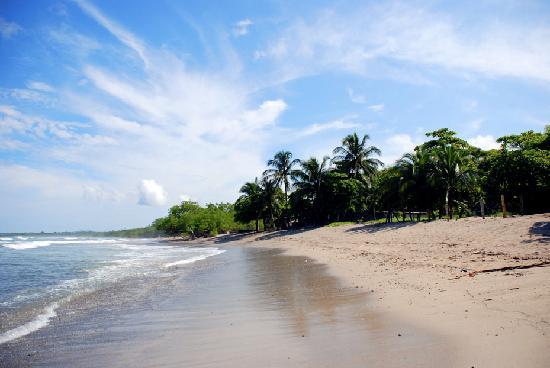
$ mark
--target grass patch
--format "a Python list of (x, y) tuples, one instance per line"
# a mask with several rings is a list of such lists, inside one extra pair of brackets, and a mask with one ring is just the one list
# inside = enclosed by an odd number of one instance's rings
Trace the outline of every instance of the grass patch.
[(343, 221), (339, 222), (333, 222), (325, 226), (328, 227), (336, 227), (346, 225), (351, 225), (356, 224), (356, 222), (350, 221)]

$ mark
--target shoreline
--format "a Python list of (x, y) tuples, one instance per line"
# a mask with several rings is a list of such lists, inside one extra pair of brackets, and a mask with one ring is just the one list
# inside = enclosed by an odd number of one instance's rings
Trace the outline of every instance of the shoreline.
[[(222, 236), (206, 240), (198, 240), (201, 244), (240, 245), (283, 249), (289, 255), (306, 256), (324, 264), (349, 287), (361, 288), (370, 292), (369, 307), (375, 314), (430, 330), (448, 340), (451, 355), (447, 361), (453, 361), (456, 366), (495, 367), (545, 367), (550, 365), (550, 266), (549, 232), (550, 213), (508, 218), (469, 218), (453, 221), (442, 220), (426, 223), (403, 223), (384, 225), (365, 225), (361, 224), (232, 236)], [(441, 362), (434, 361), (434, 367), (441, 366)]]
[(79, 366), (142, 367), (176, 366), (241, 367), (269, 366), (274, 367), (354, 367), (366, 365), (376, 367), (429, 366), (435, 356), (440, 361), (448, 361), (447, 348), (440, 337), (410, 324), (370, 313), (366, 300), (370, 297), (368, 292), (344, 286), (340, 279), (328, 272), (328, 266), (308, 257), (287, 255), (282, 249), (241, 246), (227, 248), (227, 252), (177, 272), (151, 286), (150, 279), (133, 279), (92, 295), (83, 295), (60, 308), (52, 324), (27, 337), (0, 346), (0, 360), (7, 366), (69, 366), (77, 361)]

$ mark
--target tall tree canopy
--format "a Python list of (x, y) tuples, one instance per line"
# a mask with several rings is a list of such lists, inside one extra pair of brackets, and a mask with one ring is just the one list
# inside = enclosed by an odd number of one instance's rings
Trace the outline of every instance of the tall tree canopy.
[(265, 170), (263, 174), (264, 176), (269, 178), (274, 181), (278, 185), (283, 185), (285, 196), (285, 200), (288, 196), (288, 191), (290, 187), (290, 183), (289, 180), (293, 174), (293, 167), (300, 163), (300, 159), (292, 159), (292, 153), (288, 151), (280, 151), (275, 154), (274, 158), (269, 160), (267, 164), (270, 168)]
[(357, 179), (365, 178), (370, 179), (383, 164), (379, 159), (372, 157), (375, 155), (380, 156), (381, 150), (374, 146), (367, 146), (367, 141), (371, 138), (366, 134), (360, 139), (356, 132), (345, 137), (342, 141), (342, 145), (333, 150), (334, 157), (333, 161), (341, 172), (347, 173), (349, 177)]

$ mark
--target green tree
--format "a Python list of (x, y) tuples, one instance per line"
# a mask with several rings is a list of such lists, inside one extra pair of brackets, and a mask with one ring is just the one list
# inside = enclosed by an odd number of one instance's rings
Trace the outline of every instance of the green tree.
[(321, 190), (328, 171), (328, 165), (330, 161), (330, 157), (326, 156), (320, 161), (313, 157), (305, 161), (300, 161), (300, 169), (296, 170), (293, 175), (295, 191), (291, 197), (291, 203), (294, 204), (294, 209), (301, 213), (301, 217), (305, 217), (307, 222), (309, 220), (316, 223), (320, 221), (321, 208)]
[(290, 183), (289, 179), (293, 176), (293, 167), (298, 164), (299, 164), (300, 160), (298, 159), (292, 159), (292, 153), (288, 151), (280, 151), (275, 154), (274, 158), (269, 160), (267, 164), (271, 168), (264, 171), (263, 176), (269, 178), (269, 180), (274, 181), (276, 185), (283, 185), (284, 189), (285, 203), (288, 198), (288, 191), (290, 187)]
[(430, 218), (434, 207), (433, 184), (431, 180), (431, 174), (435, 169), (433, 157), (427, 149), (420, 146), (415, 149), (414, 153), (407, 153), (401, 159), (397, 161), (396, 166), (400, 172), (400, 190), (405, 198), (405, 201), (408, 205), (417, 209), (426, 209)]
[(434, 178), (441, 181), (445, 186), (445, 211), (449, 219), (453, 218), (453, 206), (455, 198), (454, 196), (460, 184), (466, 185), (470, 181), (472, 173), (468, 165), (468, 161), (471, 157), (466, 149), (461, 149), (450, 144), (435, 150), (435, 169), (432, 174)]
[(264, 226), (268, 229), (275, 229), (280, 221), (284, 204), (283, 205), (284, 196), (277, 181), (265, 176), (261, 181), (262, 195), (262, 210)]
[(251, 221), (255, 221), (255, 229), (257, 233), (259, 230), (259, 219), (261, 218), (263, 209), (263, 191), (258, 181), (257, 177), (254, 182), (248, 182), (243, 185), (240, 190), (241, 195), (237, 200), (235, 204), (235, 220), (243, 223), (247, 223)]
[(504, 217), (508, 211), (508, 204), (511, 204), (512, 200), (517, 199), (512, 209), (522, 214), (526, 213), (541, 212), (547, 210), (550, 204), (550, 128), (548, 125), (543, 133), (539, 133), (531, 131), (524, 132), (517, 135), (510, 135), (501, 137), (496, 141), (502, 144), (500, 149), (487, 152), (479, 166), (484, 174), (484, 188), (489, 197), (499, 203)]
[(366, 134), (360, 139), (356, 132), (345, 137), (342, 141), (342, 146), (336, 147), (333, 151), (334, 156), (333, 161), (336, 165), (337, 169), (342, 172), (347, 174), (350, 178), (359, 179), (365, 179), (369, 180), (383, 164), (380, 160), (371, 156), (382, 154), (376, 146), (367, 146), (367, 141), (371, 138)]

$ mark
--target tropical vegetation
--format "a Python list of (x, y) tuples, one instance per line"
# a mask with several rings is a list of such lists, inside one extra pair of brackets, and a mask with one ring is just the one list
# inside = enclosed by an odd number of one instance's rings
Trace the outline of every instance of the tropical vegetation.
[(294, 159), (290, 151), (277, 152), (260, 180), (244, 184), (235, 206), (236, 220), (246, 223), (250, 221), (263, 222), (266, 229), (283, 228), (291, 226), (323, 225), (348, 221), (359, 221), (400, 218), (418, 219), (453, 218), (472, 215), (487, 215), (501, 213), (506, 217), (510, 211), (520, 214), (548, 211), (550, 207), (550, 126), (540, 133), (531, 131), (499, 138), (500, 149), (482, 150), (457, 137), (457, 133), (445, 128), (427, 133), (429, 140), (415, 147), (414, 151), (407, 153), (393, 165), (385, 167), (379, 159), (381, 152), (377, 147), (368, 145), (369, 136), (353, 133), (343, 138), (342, 144), (334, 149), (332, 158), (327, 156), (320, 160), (314, 157), (304, 160)]
[(192, 237), (218, 234), (230, 231), (253, 230), (257, 231), (289, 228), (293, 226), (336, 226), (343, 223), (363, 221), (428, 220), (439, 218), (451, 219), (471, 215), (500, 215), (537, 213), (550, 210), (550, 125), (542, 132), (530, 131), (497, 139), (500, 149), (482, 150), (457, 137), (457, 133), (445, 128), (427, 133), (428, 140), (404, 155), (391, 166), (385, 167), (379, 159), (381, 152), (377, 147), (368, 144), (370, 136), (353, 133), (343, 138), (341, 145), (334, 149), (331, 157), (300, 159), (294, 158), (291, 152), (284, 150), (278, 152), (267, 163), (267, 167), (260, 177), (244, 184), (235, 203), (209, 204), (203, 207), (194, 202), (184, 202), (171, 208), (168, 216), (155, 220), (152, 227), (157, 231), (171, 235), (187, 234)]

